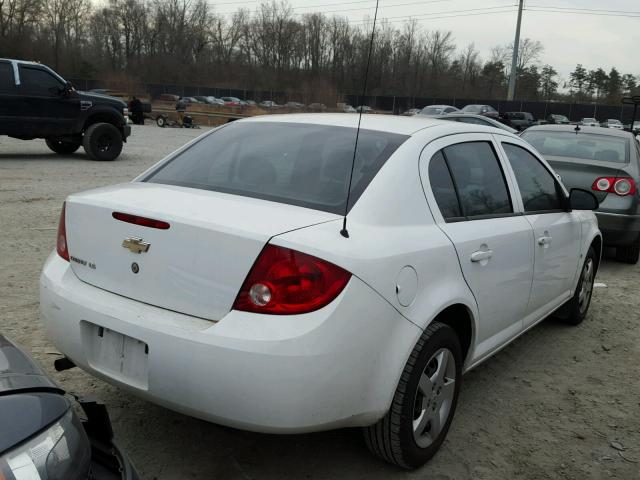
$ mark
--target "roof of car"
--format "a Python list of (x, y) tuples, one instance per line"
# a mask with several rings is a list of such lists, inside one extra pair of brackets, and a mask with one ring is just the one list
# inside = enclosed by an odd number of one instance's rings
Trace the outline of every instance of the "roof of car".
[[(448, 133), (465, 133), (471, 131), (493, 133), (498, 132), (505, 133), (507, 132), (498, 128), (479, 125), (473, 125), (434, 118), (422, 115), (408, 116), (402, 116), (378, 114), (362, 114), (360, 128), (404, 135), (412, 135), (427, 128), (436, 127), (446, 128)], [(300, 123), (357, 128), (359, 115), (351, 113), (302, 113), (298, 114), (266, 115), (249, 117), (238, 121), (240, 122), (269, 122)]]
[[(580, 126), (580, 132), (612, 136), (626, 138), (633, 135), (629, 132), (623, 130), (607, 129), (600, 127)], [(558, 131), (575, 133), (576, 125), (565, 125), (547, 124), (545, 125), (530, 126), (526, 131)]]
[(0, 58), (0, 61), (11, 62), (22, 64), (31, 65), (42, 65), (40, 62), (15, 59), (5, 58)]

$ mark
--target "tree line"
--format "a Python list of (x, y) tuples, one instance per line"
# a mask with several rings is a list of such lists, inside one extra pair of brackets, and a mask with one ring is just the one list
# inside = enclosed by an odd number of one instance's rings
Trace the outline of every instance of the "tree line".
[[(32, 59), (46, 63), (70, 78), (115, 80), (124, 78), (142, 83), (193, 84), (252, 90), (284, 91), (308, 101), (335, 98), (340, 94), (359, 93), (362, 88), (372, 26), (370, 21), (353, 21), (346, 17), (315, 13), (299, 14), (286, 2), (263, 3), (254, 10), (240, 9), (229, 15), (218, 13), (214, 4), (203, 0), (108, 0), (107, 4), (95, 5), (88, 0), (0, 0), (0, 57)], [(452, 31), (430, 30), (414, 20), (399, 25), (383, 21), (376, 27), (368, 83), (368, 94), (418, 97), (505, 98), (513, 45), (495, 46), (488, 59), (482, 59), (473, 43), (458, 49)], [(618, 103), (623, 94), (637, 90), (637, 78), (632, 74), (621, 75), (614, 67), (608, 74), (601, 68), (588, 73), (580, 64), (567, 82), (562, 82), (553, 66), (538, 64), (544, 46), (538, 41), (524, 39), (519, 47), (517, 98), (523, 100), (567, 99), (557, 92), (566, 85), (573, 100), (581, 101), (594, 100)]]

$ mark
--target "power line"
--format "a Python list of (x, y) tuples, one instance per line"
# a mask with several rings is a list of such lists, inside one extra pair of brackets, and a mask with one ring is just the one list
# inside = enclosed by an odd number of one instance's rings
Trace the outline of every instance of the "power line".
[[(310, 5), (291, 7), (292, 10), (306, 9), (333, 6), (345, 6), (351, 4), (358, 4), (372, 1), (370, 0), (361, 0), (359, 1), (347, 2), (323, 4)], [(402, 6), (431, 4), (438, 3), (442, 3), (444, 2), (449, 3), (453, 0), (428, 0), (426, 1), (417, 1), (406, 3), (384, 5), (380, 8), (386, 8)], [(364, 6), (362, 7), (358, 7), (345, 9), (326, 11), (319, 12), (323, 14), (345, 12), (374, 9), (372, 6)], [(224, 15), (235, 13), (235, 11), (224, 11), (219, 13)], [(304, 12), (302, 13), (294, 13), (294, 15), (305, 15), (317, 12)]]
[[(381, 20), (393, 20), (403, 19), (420, 21), (447, 18), (453, 18), (482, 15), (514, 12), (517, 11), (513, 8), (518, 5), (512, 4), (498, 7), (487, 7), (476, 9), (461, 10), (444, 12), (437, 12), (426, 14), (413, 15), (389, 17), (378, 19)], [(347, 22), (351, 24), (368, 23), (366, 19), (361, 21), (353, 21)], [(497, 10), (485, 11), (483, 10), (506, 8), (511, 7), (506, 10)], [(395, 23), (394, 21), (390, 23)]]
[(578, 11), (597, 12), (611, 13), (630, 14), (640, 14), (640, 11), (627, 11), (623, 10), (601, 9), (593, 9), (574, 7), (561, 7), (541, 5), (530, 5), (528, 7), (545, 9), (564, 10)]
[(585, 11), (563, 10), (541, 9), (541, 8), (529, 6), (525, 9), (528, 11), (538, 13), (552, 13), (561, 14), (582, 15), (586, 15), (604, 17), (615, 17), (636, 18), (640, 18), (640, 12), (618, 13), (613, 13), (595, 12)]

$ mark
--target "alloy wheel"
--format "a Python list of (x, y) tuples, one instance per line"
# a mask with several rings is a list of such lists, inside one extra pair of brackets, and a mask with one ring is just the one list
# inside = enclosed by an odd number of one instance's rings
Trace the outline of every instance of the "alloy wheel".
[(420, 378), (414, 402), (413, 417), (413, 434), (416, 444), (422, 448), (426, 448), (435, 441), (447, 422), (452, 406), (455, 392), (456, 372), (455, 358), (450, 350), (442, 347), (431, 356)]

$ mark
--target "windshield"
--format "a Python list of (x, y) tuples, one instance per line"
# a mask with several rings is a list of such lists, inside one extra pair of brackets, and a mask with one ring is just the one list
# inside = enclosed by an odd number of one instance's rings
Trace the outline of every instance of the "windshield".
[(478, 113), (482, 111), (482, 106), (480, 105), (467, 105), (461, 110), (468, 113)]
[(522, 134), (522, 138), (529, 142), (544, 156), (559, 156), (590, 160), (595, 160), (619, 163), (629, 163), (629, 142), (624, 138), (607, 135), (569, 132), (561, 132), (538, 130), (532, 131), (528, 130)]
[(443, 113), (444, 109), (444, 107), (429, 106), (427, 107), (426, 107), (421, 110), (421, 114), (426, 115), (439, 115)]
[[(344, 213), (357, 128), (278, 122), (236, 122), (227, 125), (204, 137), (147, 176), (143, 181), (216, 191), (306, 207), (338, 214)], [(380, 131), (360, 130), (349, 208), (354, 204), (389, 157), (409, 137)]]

